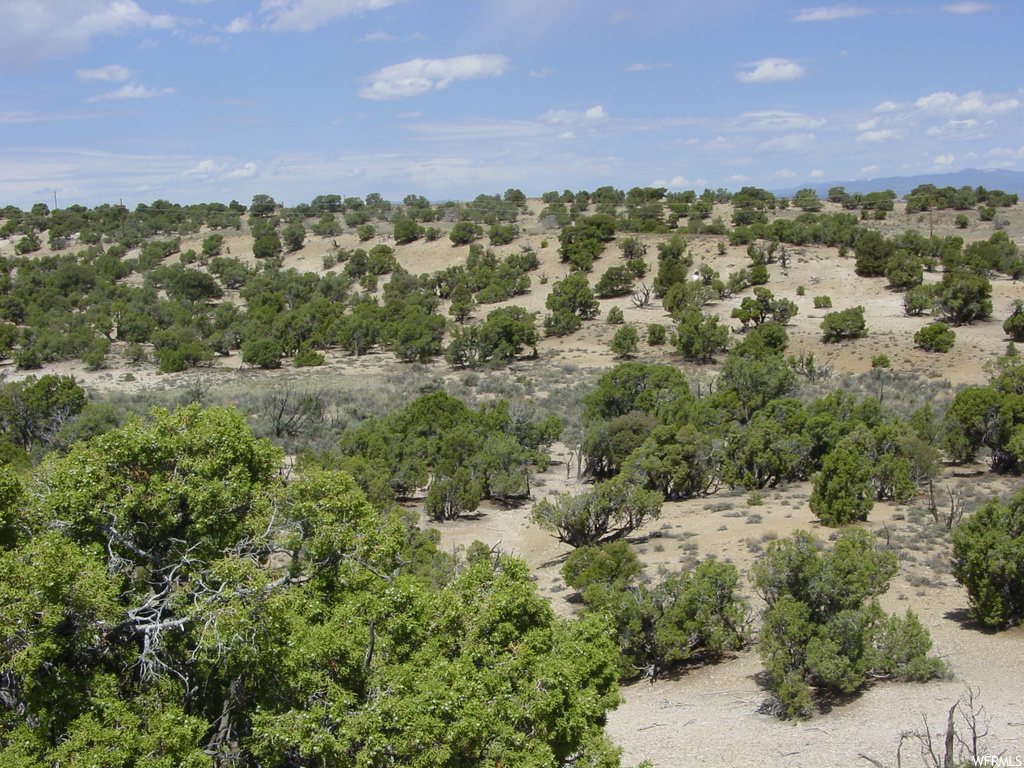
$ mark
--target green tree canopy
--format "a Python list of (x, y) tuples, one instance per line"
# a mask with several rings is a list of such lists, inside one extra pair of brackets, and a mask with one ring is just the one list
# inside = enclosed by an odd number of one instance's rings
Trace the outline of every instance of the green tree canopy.
[(172, 413), (162, 411), (76, 447), (28, 480), (24, 493), (0, 474), (0, 506), (4, 511), (0, 558), (0, 669), (11, 682), (0, 717), (0, 759), (11, 764), (202, 766), (227, 762), (283, 768), (298, 764), (375, 765), (386, 751), (388, 764), (471, 766), (504, 762), (521, 766), (617, 765), (617, 756), (601, 733), (606, 711), (619, 702), (615, 681), (618, 649), (599, 615), (571, 622), (556, 618), (549, 604), (536, 593), (524, 564), (509, 557), (479, 557), (443, 586), (432, 590), (406, 571), (404, 524), (372, 508), (347, 474), (311, 471), (287, 484), (277, 474), (282, 452), (252, 435), (237, 411), (191, 407)]

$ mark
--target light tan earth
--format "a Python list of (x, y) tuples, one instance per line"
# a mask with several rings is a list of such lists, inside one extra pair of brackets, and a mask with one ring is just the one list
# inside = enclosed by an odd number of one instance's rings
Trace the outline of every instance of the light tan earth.
[[(948, 544), (914, 504), (899, 507), (879, 504), (866, 527), (887, 532), (900, 551), (900, 571), (882, 602), (888, 611), (914, 610), (933, 636), (936, 651), (954, 672), (951, 681), (920, 685), (880, 683), (806, 722), (788, 723), (757, 712), (766, 695), (757, 680), (761, 666), (755, 645), (716, 665), (681, 671), (670, 678), (624, 686), (624, 703), (609, 716), (608, 733), (623, 748), (626, 765), (646, 760), (659, 767), (716, 766), (802, 767), (896, 765), (900, 734), (929, 726), (939, 752), (948, 710), (968, 688), (974, 691), (987, 730), (980, 753), (1003, 756), (1003, 765), (1024, 764), (1024, 629), (986, 634), (966, 620), (967, 597), (949, 573)], [(949, 384), (946, 397), (959, 385), (985, 383), (993, 361), (1007, 349), (1001, 326), (1012, 300), (1024, 297), (1020, 284), (1001, 277), (993, 281), (995, 314), (991, 321), (957, 329), (957, 343), (947, 355), (915, 349), (912, 335), (932, 319), (904, 317), (901, 294), (886, 289), (885, 280), (856, 277), (852, 258), (840, 259), (835, 249), (791, 246), (789, 269), (772, 264), (770, 290), (797, 303), (800, 312), (789, 329), (791, 354), (810, 353), (834, 371), (830, 386), (837, 386), (843, 375), (867, 372), (875, 355), (886, 353), (894, 370)], [(767, 541), (802, 528), (825, 540), (832, 531), (817, 524), (807, 505), (809, 483), (765, 491), (762, 505), (748, 506), (746, 493), (723, 488), (709, 498), (666, 503), (661, 517), (632, 540), (651, 573), (661, 565), (677, 568), (709, 555), (734, 563), (745, 575)], [(151, 365), (118, 365), (121, 350), (115, 343), (111, 368), (91, 373), (75, 362), (51, 366), (45, 371), (72, 374), (91, 391), (122, 394), (177, 389), (198, 378), (226, 391), (253, 391), (298, 376), (318, 385), (370, 389), (414, 373), (383, 352), (356, 359), (330, 351), (319, 369), (256, 371), (243, 368), (237, 356), (219, 361), (217, 368), (163, 376)], [(575, 611), (558, 571), (569, 549), (530, 522), (529, 505), (514, 509), (484, 507), (479, 516), (442, 525), (442, 547), (457, 548), (478, 540), (527, 560), (535, 575), (538, 589), (562, 615)], [(538, 359), (518, 362), (505, 375), (540, 383), (555, 369), (590, 380), (617, 362), (607, 346), (616, 328), (596, 319), (570, 338), (541, 340)], [(502, 256), (529, 242), (542, 259), (530, 293), (508, 302), (542, 314), (549, 287), (569, 270), (558, 261), (557, 232), (540, 230), (536, 216), (541, 204), (531, 201), (533, 215), (520, 222), (525, 234), (516, 243), (494, 249)], [(973, 213), (969, 230), (954, 229), (952, 211), (906, 216), (899, 205), (887, 221), (870, 223), (890, 235), (907, 229), (964, 236), (967, 241), (988, 238), (994, 230)], [(822, 345), (819, 325), (826, 310), (813, 309), (813, 296), (830, 294), (834, 310), (864, 305), (869, 337), (836, 345)], [(1021, 488), (1019, 477), (996, 478), (980, 466), (948, 468), (936, 490), (957, 489), (973, 502), (995, 495), (1009, 496)], [(455, 248), (444, 238), (395, 248), (400, 263), (413, 273), (431, 272), (464, 261), (467, 247)], [(537, 477), (533, 496), (582, 490), (569, 447), (559, 444), (551, 451), (555, 464)], [(727, 247), (724, 256), (718, 253), (719, 236), (687, 237), (696, 268), (707, 262), (724, 277), (748, 263), (744, 247)], [(352, 234), (326, 240), (311, 236), (301, 251), (286, 258), (285, 267), (322, 272), (324, 254), (361, 245)], [(679, 365), (701, 386), (710, 386), (716, 369), (685, 364), (666, 347), (652, 349), (642, 342), (638, 360)], [(669, 323), (661, 308), (635, 309), (628, 298), (602, 301), (602, 315), (615, 304), (645, 340), (647, 323)], [(999, 212), (1012, 239), (1024, 245), (1024, 203)], [(415, 375), (456, 381), (463, 377), (440, 361), (415, 369)], [(252, 261), (251, 240), (244, 231), (225, 238), (232, 255)], [(921, 756), (918, 741), (910, 738), (902, 747), (902, 766), (933, 765)], [(591, 281), (620, 261), (613, 243), (595, 265)], [(726, 320), (743, 295), (708, 308)], [(659, 236), (641, 236), (648, 244), (653, 279)], [(756, 617), (759, 603), (745, 578), (742, 583)], [(203, 233), (184, 240), (182, 250), (200, 247)], [(8, 381), (26, 374), (1, 366)], [(729, 221), (729, 206), (716, 206), (715, 214)], [(11, 255), (13, 243), (0, 242), (0, 255)]]

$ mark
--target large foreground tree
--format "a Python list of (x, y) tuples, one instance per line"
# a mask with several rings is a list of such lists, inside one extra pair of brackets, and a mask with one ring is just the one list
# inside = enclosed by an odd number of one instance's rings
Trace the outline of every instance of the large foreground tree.
[(578, 622), (561, 621), (532, 587), (524, 563), (507, 557), (478, 556), (444, 587), (431, 590), (404, 571), (404, 524), (371, 508), (349, 475), (315, 471), (287, 484), (279, 477), (280, 450), (254, 437), (237, 411), (192, 407), (172, 413), (161, 411), (76, 447), (26, 480), (0, 474), (0, 762), (13, 765), (110, 766), (337, 766), (617, 765), (617, 755), (604, 739), (600, 723), (619, 698), (615, 684), (617, 650), (606, 625), (596, 617)]

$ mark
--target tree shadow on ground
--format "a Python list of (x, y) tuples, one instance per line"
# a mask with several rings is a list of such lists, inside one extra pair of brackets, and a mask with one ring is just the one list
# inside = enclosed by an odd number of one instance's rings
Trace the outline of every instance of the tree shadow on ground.
[(983, 633), (984, 634), (993, 635), (997, 634), (999, 630), (988, 626), (976, 620), (971, 616), (969, 608), (963, 607), (947, 611), (943, 614), (943, 618), (955, 622), (960, 625), (961, 629)]

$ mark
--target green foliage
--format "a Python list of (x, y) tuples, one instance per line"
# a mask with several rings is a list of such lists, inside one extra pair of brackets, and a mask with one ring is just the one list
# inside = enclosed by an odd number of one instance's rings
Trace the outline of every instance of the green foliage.
[(809, 507), (823, 524), (832, 527), (838, 527), (854, 521), (865, 520), (874, 503), (874, 497), (871, 486), (872, 468), (869, 460), (855, 444), (847, 440), (842, 442), (824, 458), (820, 472), (814, 478), (813, 491), (809, 500)]
[(242, 359), (243, 363), (264, 369), (275, 369), (281, 367), (281, 359), (284, 354), (282, 346), (277, 339), (264, 337), (247, 340), (242, 346)]
[(968, 324), (987, 319), (991, 316), (993, 309), (991, 298), (992, 288), (990, 281), (986, 277), (964, 269), (955, 269), (945, 272), (939, 284), (935, 285), (935, 310), (940, 319), (955, 326)]
[(584, 422), (588, 424), (612, 419), (636, 411), (658, 415), (673, 409), (681, 402), (692, 401), (689, 385), (685, 377), (677, 367), (660, 364), (647, 364), (636, 362), (625, 362), (617, 365), (602, 375), (594, 388), (582, 397)]
[[(621, 652), (620, 675), (625, 678), (646, 677), (654, 680), (666, 670), (682, 662), (711, 661), (742, 647), (745, 642), (747, 607), (736, 594), (738, 575), (735, 566), (707, 559), (691, 571), (663, 573), (659, 582), (645, 583), (636, 572), (635, 555), (630, 557), (623, 551), (600, 551), (618, 547), (616, 542), (597, 548), (588, 548), (587, 563), (567, 562), (563, 572), (568, 583), (570, 578), (583, 585), (582, 592), (587, 611), (607, 615), (613, 624)], [(602, 574), (596, 571), (601, 564), (610, 568)]]
[(657, 323), (648, 324), (648, 329), (647, 343), (651, 346), (659, 346), (665, 343), (667, 336), (667, 330), (664, 324)]
[(989, 627), (1003, 628), (1020, 624), (1024, 619), (1024, 494), (1018, 494), (1007, 505), (992, 500), (953, 530), (953, 564), (955, 577), (967, 589), (973, 618)]
[(524, 766), (617, 765), (616, 754), (601, 734), (606, 711), (619, 703), (615, 680), (618, 652), (606, 623), (596, 615), (572, 622), (559, 619), (531, 584), (525, 564), (507, 557), (480, 557), (432, 587), (424, 572), (437, 548), (420, 536), (413, 552), (403, 524), (372, 509), (348, 475), (311, 470), (287, 485), (276, 472), (282, 454), (263, 440), (255, 440), (237, 412), (192, 408), (163, 412), (75, 447), (68, 456), (50, 463), (23, 495), (0, 474), (0, 509), (18, 506), (25, 532), (6, 533), (0, 558), (0, 665), (16, 684), (3, 714), (2, 760), (14, 764), (201, 766), (224, 762), (258, 765), (376, 763), (384, 744), (394, 764), (482, 765), (505, 761)]
[(48, 447), (52, 445), (62, 427), (82, 411), (87, 400), (85, 391), (78, 385), (73, 377), (48, 374), (41, 377), (29, 376), (23, 380), (0, 385), (0, 430), (17, 445), (27, 452), (37, 446)]
[(608, 311), (606, 317), (606, 323), (616, 325), (620, 325), (624, 323), (624, 316), (621, 308), (617, 306), (612, 306)]
[(445, 352), (445, 360), (454, 367), (474, 367), (487, 364), (504, 365), (522, 355), (526, 347), (531, 347), (531, 354), (535, 356), (538, 339), (535, 313), (529, 313), (519, 307), (511, 306), (492, 310), (482, 324), (456, 329)]
[(629, 543), (623, 540), (619, 540), (599, 545), (589, 545), (575, 549), (567, 558), (561, 569), (561, 573), (568, 586), (583, 593), (592, 585), (624, 584), (642, 572), (642, 564)]
[(863, 337), (867, 335), (867, 329), (864, 317), (864, 306), (859, 306), (826, 314), (821, 324), (823, 335), (822, 340), (827, 343)]
[(934, 286), (928, 285), (921, 285), (910, 288), (905, 295), (903, 301), (904, 313), (908, 316), (919, 316), (926, 312), (930, 312), (934, 306), (935, 302), (935, 291)]
[(481, 226), (470, 221), (460, 221), (455, 224), (449, 234), (449, 238), (454, 245), (467, 245), (482, 236), (483, 230)]
[(532, 518), (541, 527), (552, 532), (558, 540), (572, 547), (580, 547), (620, 538), (640, 528), (649, 520), (657, 519), (660, 515), (662, 503), (661, 494), (644, 489), (619, 474), (610, 480), (599, 483), (589, 490), (575, 495), (565, 493), (559, 494), (551, 501), (544, 499), (533, 508)]
[(703, 313), (695, 307), (690, 307), (678, 313), (679, 319), (675, 331), (676, 351), (685, 358), (700, 363), (709, 363), (714, 361), (714, 355), (725, 350), (728, 346), (729, 336), (729, 328), (721, 323), (717, 315)]
[(290, 253), (300, 250), (304, 245), (306, 233), (305, 228), (301, 222), (296, 221), (289, 224), (283, 229), (282, 233), (283, 247)]
[(1010, 310), (1010, 314), (1004, 322), (1002, 327), (1007, 336), (1009, 336), (1013, 342), (1020, 342), (1024, 341), (1024, 301), (1017, 299), (1011, 305)]
[(740, 320), (745, 330), (749, 326), (757, 326), (762, 323), (770, 321), (785, 325), (798, 313), (798, 308), (793, 302), (787, 299), (776, 299), (770, 290), (762, 287), (756, 287), (754, 291), (754, 297), (744, 297), (740, 306), (733, 309), (731, 316)]
[(653, 282), (653, 288), (656, 297), (664, 297), (674, 285), (684, 282), (688, 279), (688, 272), (693, 263), (692, 257), (686, 252), (686, 242), (678, 235), (674, 235), (668, 240), (658, 244), (658, 270)]
[(293, 363), (296, 368), (305, 367), (314, 367), (322, 365), (325, 361), (324, 355), (311, 347), (307, 345), (302, 345), (294, 357)]
[(890, 286), (898, 290), (906, 290), (922, 284), (923, 279), (923, 266), (920, 259), (904, 249), (899, 249), (886, 261), (885, 274)]
[(634, 275), (626, 265), (609, 267), (596, 284), (594, 288), (595, 293), (598, 298), (612, 298), (631, 294), (633, 290)]
[(832, 308), (832, 300), (830, 296), (824, 295), (813, 297), (813, 304), (816, 309), (825, 308)]
[(570, 264), (575, 270), (588, 271), (592, 268), (594, 260), (603, 252), (606, 243), (614, 238), (616, 223), (615, 217), (605, 214), (596, 214), (588, 217), (582, 217), (574, 224), (564, 227), (559, 234), (560, 249), (559, 250), (561, 261)]
[(276, 259), (282, 254), (283, 248), (281, 240), (276, 231), (271, 233), (259, 236), (253, 241), (253, 254), (256, 259)]
[(855, 248), (856, 261), (855, 270), (858, 275), (867, 277), (884, 275), (890, 260), (896, 253), (896, 244), (877, 231), (864, 229), (860, 231), (856, 241)]
[(554, 313), (563, 312), (569, 312), (584, 320), (593, 319), (601, 309), (599, 303), (595, 297), (586, 275), (580, 272), (575, 272), (556, 282), (553, 286), (545, 302), (545, 306)]
[(624, 325), (617, 330), (612, 339), (610, 345), (611, 351), (618, 357), (628, 357), (634, 354), (638, 351), (638, 346), (639, 336), (637, 331), (632, 325)]
[(402, 245), (411, 243), (425, 236), (425, 231), (424, 227), (411, 218), (403, 218), (396, 221), (394, 225), (394, 238), (396, 243)]
[(780, 716), (791, 719), (811, 715), (814, 705), (811, 686), (850, 694), (877, 678), (921, 681), (945, 675), (945, 666), (939, 659), (926, 656), (933, 643), (915, 615), (909, 611), (905, 618), (886, 615), (877, 602), (877, 596), (885, 592), (898, 567), (895, 553), (877, 549), (870, 533), (855, 528), (842, 531), (831, 552), (821, 553), (811, 535), (800, 531), (789, 538), (771, 542), (765, 555), (754, 565), (752, 579), (755, 587), (766, 603), (760, 648)]
[(934, 322), (918, 330), (914, 336), (914, 341), (922, 350), (933, 352), (948, 352), (955, 342), (956, 333), (943, 322)]

